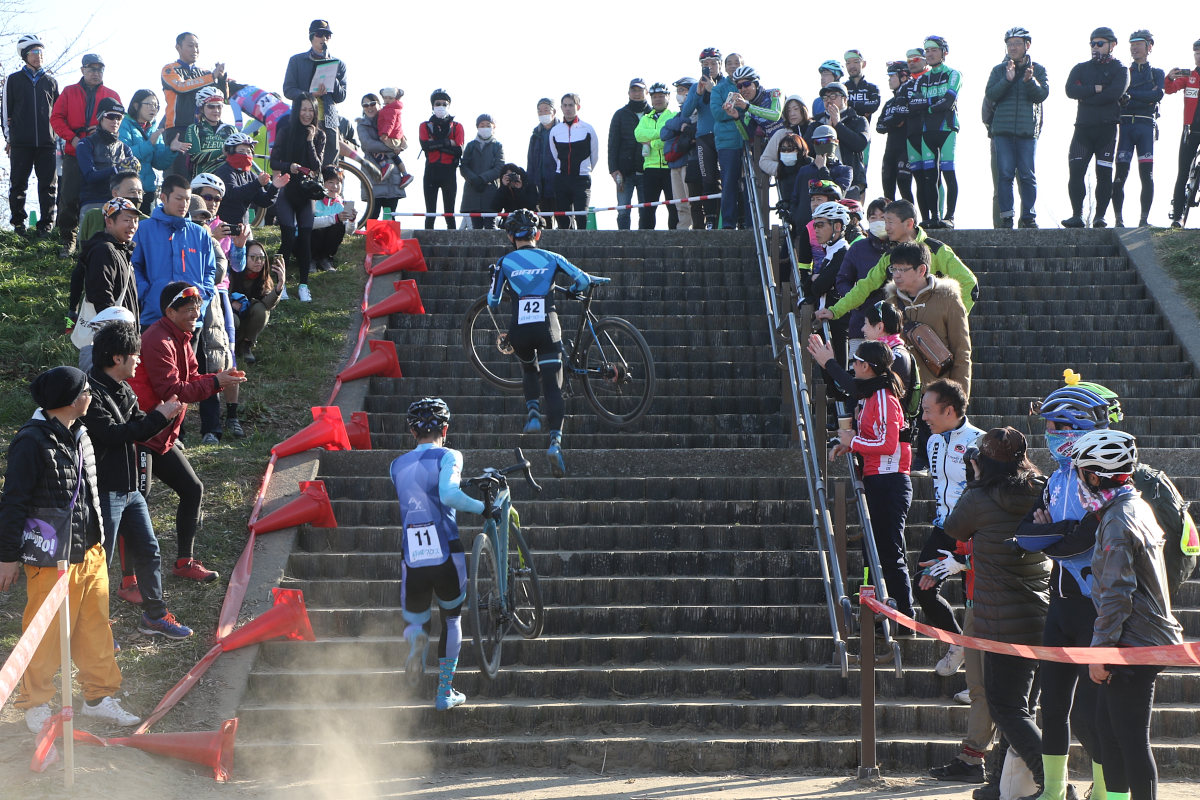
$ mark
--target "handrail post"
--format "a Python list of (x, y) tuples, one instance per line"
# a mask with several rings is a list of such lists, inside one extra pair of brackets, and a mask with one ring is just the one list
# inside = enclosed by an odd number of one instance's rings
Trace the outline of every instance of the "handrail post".
[(880, 775), (877, 758), (875, 706), (875, 672), (874, 633), (875, 615), (872, 609), (862, 601), (867, 598), (874, 598), (874, 588), (864, 583), (860, 591), (860, 694), (860, 764), (857, 771), (858, 780), (878, 778)]

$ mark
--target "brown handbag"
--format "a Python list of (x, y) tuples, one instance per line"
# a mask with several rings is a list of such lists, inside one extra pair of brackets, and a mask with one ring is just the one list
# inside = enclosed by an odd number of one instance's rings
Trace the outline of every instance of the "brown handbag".
[(928, 324), (907, 319), (908, 309), (905, 310), (906, 321), (903, 328), (905, 337), (926, 367), (936, 377), (940, 377), (948, 371), (954, 362), (953, 355), (947, 346)]

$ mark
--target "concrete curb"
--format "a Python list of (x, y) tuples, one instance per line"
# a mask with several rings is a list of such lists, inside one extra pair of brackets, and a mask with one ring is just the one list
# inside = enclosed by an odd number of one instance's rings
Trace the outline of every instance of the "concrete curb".
[(1196, 370), (1200, 375), (1200, 322), (1195, 311), (1188, 303), (1181, 292), (1177, 281), (1161, 265), (1154, 250), (1151, 230), (1143, 228), (1117, 230), (1117, 240), (1121, 249), (1134, 266), (1182, 348)]

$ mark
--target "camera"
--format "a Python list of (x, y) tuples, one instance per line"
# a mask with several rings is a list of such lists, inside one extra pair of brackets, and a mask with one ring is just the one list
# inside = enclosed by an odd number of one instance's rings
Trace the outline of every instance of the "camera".
[(824, 140), (815, 142), (815, 151), (817, 155), (829, 156), (833, 155), (836, 144), (831, 140)]
[(233, 237), (240, 236), (243, 231), (243, 224), (239, 222), (235, 223), (228, 223), (227, 227), (229, 231), (229, 236)]

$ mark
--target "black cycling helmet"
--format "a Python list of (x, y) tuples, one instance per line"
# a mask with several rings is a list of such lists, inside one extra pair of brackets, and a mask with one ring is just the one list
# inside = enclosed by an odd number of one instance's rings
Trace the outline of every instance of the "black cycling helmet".
[(944, 37), (935, 35), (931, 35), (924, 38), (924, 47), (927, 51), (930, 47), (930, 43), (932, 42), (934, 47), (940, 49), (944, 55), (948, 55), (949, 51), (948, 43)]
[(505, 230), (513, 239), (523, 239), (531, 237), (541, 227), (541, 218), (534, 212), (527, 209), (518, 209), (510, 214), (505, 223)]
[(426, 398), (412, 402), (408, 408), (406, 420), (410, 430), (422, 434), (428, 434), (437, 433), (447, 426), (450, 420), (450, 412), (446, 403), (440, 398)]
[(886, 70), (888, 75), (898, 74), (909, 75), (911, 74), (906, 61), (889, 61), (886, 66)]
[(1129, 40), (1130, 42), (1143, 41), (1151, 45), (1154, 45), (1154, 39), (1152, 34), (1149, 30), (1143, 29), (1139, 29), (1131, 34)]
[(1007, 30), (1004, 36), (1005, 43), (1009, 38), (1022, 38), (1028, 46), (1031, 42), (1031, 34), (1027, 29), (1021, 26), (1016, 26)]
[(722, 55), (719, 49), (714, 47), (709, 47), (703, 49), (699, 57), (701, 61), (708, 59), (721, 59)]
[(448, 105), (451, 101), (451, 97), (444, 89), (439, 88), (432, 91), (430, 98), (431, 106), (439, 100), (445, 101)]
[(1100, 38), (1115, 43), (1119, 41), (1113, 30), (1109, 27), (1103, 26), (1095, 29), (1091, 34), (1089, 38), (1091, 41)]

